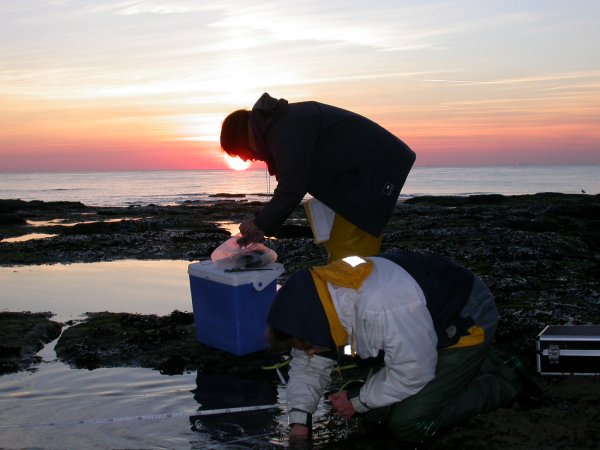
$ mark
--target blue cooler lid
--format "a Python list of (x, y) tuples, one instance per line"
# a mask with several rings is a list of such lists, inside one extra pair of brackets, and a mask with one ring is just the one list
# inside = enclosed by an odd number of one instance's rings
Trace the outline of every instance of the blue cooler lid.
[(284, 272), (284, 268), (283, 264), (275, 262), (259, 267), (260, 270), (246, 270), (235, 272), (226, 272), (227, 268), (215, 265), (211, 260), (193, 263), (188, 266), (188, 275), (204, 279), (231, 286), (239, 286), (247, 284), (252, 284), (255, 290), (260, 291), (266, 287), (280, 275)]

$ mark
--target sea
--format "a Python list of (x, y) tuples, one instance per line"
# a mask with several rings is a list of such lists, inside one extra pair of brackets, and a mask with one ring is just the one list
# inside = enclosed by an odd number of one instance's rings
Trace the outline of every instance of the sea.
[[(0, 173), (0, 199), (12, 199), (54, 201), (78, 201), (90, 206), (126, 206), (138, 204), (156, 204), (161, 205), (211, 201), (223, 194), (245, 194), (247, 200), (263, 200), (277, 187), (277, 181), (263, 169), (241, 171), (223, 170), (142, 171), (39, 173)], [(579, 193), (600, 194), (600, 165), (569, 165), (561, 166), (515, 165), (511, 166), (468, 167), (416, 167), (412, 169), (401, 193), (400, 200), (410, 197), (428, 195), (452, 195), (499, 194), (508, 195), (533, 194), (541, 192)]]
[[(57, 359), (54, 340), (37, 353), (41, 362), (30, 370), (0, 376), (0, 448), (171, 449), (193, 449), (288, 448), (284, 384), (249, 387), (257, 395), (242, 405), (238, 390), (248, 382), (225, 374), (217, 380), (202, 375), (201, 371), (168, 376), (154, 370), (141, 368), (102, 368), (94, 370), (74, 369)], [(193, 309), (187, 271), (189, 261), (149, 261), (125, 260), (96, 263), (0, 267), (0, 311), (52, 311), (54, 320), (62, 322), (65, 329), (83, 320), (87, 311), (106, 311), (164, 315), (176, 310), (189, 311)], [(278, 183), (264, 171), (199, 170), (195, 171), (135, 171), (59, 173), (0, 173), (0, 199), (59, 201), (78, 201), (90, 206), (168, 205), (189, 202), (209, 202), (226, 194), (243, 194), (246, 200), (263, 200), (273, 192)], [(600, 165), (546, 166), (519, 166), (489, 167), (414, 167), (409, 176), (399, 199), (425, 195), (528, 194), (547, 192), (600, 194)], [(328, 405), (321, 401), (313, 421), (322, 429), (305, 448), (322, 448), (329, 438), (324, 424), (333, 417)], [(270, 408), (227, 412), (232, 408), (265, 405)], [(213, 406), (207, 411), (204, 400), (209, 399)], [(4, 246), (17, 245), (9, 242), (0, 242)]]

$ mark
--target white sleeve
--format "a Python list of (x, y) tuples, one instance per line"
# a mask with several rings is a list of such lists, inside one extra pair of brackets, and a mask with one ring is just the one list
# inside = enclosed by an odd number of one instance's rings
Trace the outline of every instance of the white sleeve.
[(292, 359), (290, 363), (289, 377), (289, 381), (286, 388), (286, 394), (288, 406), (288, 410), (294, 409), (298, 409), (312, 414), (316, 411), (318, 403), (322, 396), (325, 388), (331, 382), (331, 373), (336, 363), (334, 360), (317, 355), (310, 357), (302, 350), (292, 349), (291, 353)]
[(360, 391), (359, 396), (351, 400), (356, 412), (365, 412), (371, 409), (386, 406), (400, 401), (419, 392), (426, 384), (434, 378), (437, 361), (437, 340), (429, 312), (424, 304), (413, 304), (375, 315), (370, 315), (363, 320), (362, 324), (369, 340), (373, 346), (383, 348), (385, 352), (385, 367), (370, 377)]

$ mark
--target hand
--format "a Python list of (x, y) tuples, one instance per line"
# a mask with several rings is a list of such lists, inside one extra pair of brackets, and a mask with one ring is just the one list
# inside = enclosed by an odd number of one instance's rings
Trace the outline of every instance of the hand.
[(291, 429), (289, 433), (289, 438), (292, 439), (307, 439), (310, 435), (310, 429), (306, 425), (298, 424), (293, 424)]
[(264, 239), (264, 234), (256, 225), (252, 219), (246, 219), (240, 224), (239, 228), (240, 232), (243, 236), (243, 245), (247, 245), (254, 242), (262, 242)]
[(336, 414), (347, 420), (349, 420), (355, 413), (354, 407), (350, 401), (347, 396), (347, 391), (340, 391), (329, 395), (328, 399), (336, 412)]

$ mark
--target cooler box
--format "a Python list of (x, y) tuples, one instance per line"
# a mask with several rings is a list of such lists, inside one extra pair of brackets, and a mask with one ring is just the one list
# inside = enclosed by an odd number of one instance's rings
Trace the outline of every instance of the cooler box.
[(210, 261), (202, 261), (188, 266), (195, 324), (196, 337), (199, 342), (240, 356), (265, 349), (267, 345), (267, 328), (266, 317), (276, 292), (276, 279), (284, 270), (283, 264), (273, 263), (260, 267), (261, 270), (247, 270), (236, 272), (226, 272), (223, 267), (217, 266)]
[(596, 325), (561, 326), (549, 325), (537, 336), (536, 345), (536, 359), (537, 371), (542, 375), (600, 375), (600, 326)]

